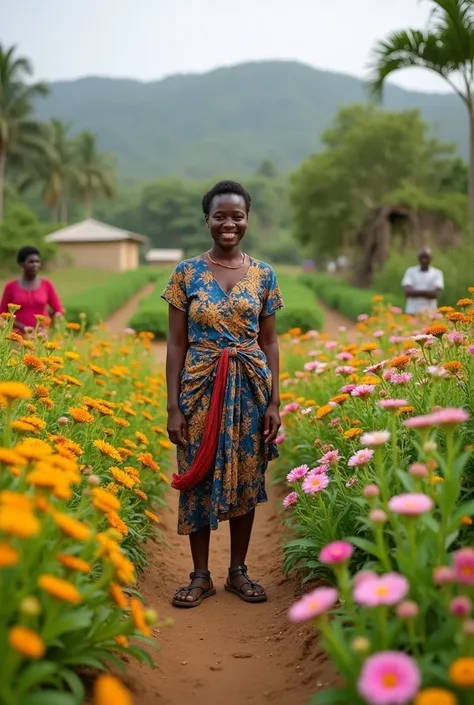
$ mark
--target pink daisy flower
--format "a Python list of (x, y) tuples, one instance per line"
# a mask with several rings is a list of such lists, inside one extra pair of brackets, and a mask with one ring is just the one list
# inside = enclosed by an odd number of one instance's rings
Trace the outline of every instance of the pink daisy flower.
[(366, 433), (361, 436), (361, 444), (371, 447), (378, 447), (383, 445), (389, 441), (391, 436), (390, 432), (386, 430), (382, 430), (380, 431), (375, 431), (370, 433)]
[(343, 376), (349, 376), (355, 373), (356, 371), (355, 367), (349, 366), (337, 366), (335, 370), (335, 374)]
[(404, 385), (409, 383), (413, 378), (413, 374), (406, 372), (401, 373), (396, 373), (392, 374), (389, 381), (395, 385)]
[(329, 470), (330, 469), (328, 464), (322, 464), (317, 466), (311, 470), (311, 474), (326, 474)]
[(289, 483), (296, 482), (304, 477), (309, 471), (308, 465), (304, 464), (294, 468), (288, 473), (286, 478)]
[(390, 312), (395, 315), (398, 315), (402, 313), (402, 309), (400, 307), (394, 306), (390, 308)]
[(354, 591), (354, 600), (361, 605), (371, 607), (376, 607), (380, 605), (395, 605), (404, 599), (409, 589), (409, 583), (405, 577), (397, 573), (388, 573), (381, 576), (377, 576), (363, 581), (355, 586)]
[(374, 392), (374, 386), (372, 385), (362, 384), (357, 386), (352, 390), (351, 395), (352, 397), (366, 399)]
[(355, 574), (353, 580), (355, 586), (361, 585), (365, 581), (374, 579), (379, 577), (374, 571), (368, 570), (362, 570)]
[(276, 437), (275, 442), (276, 445), (280, 445), (285, 442), (285, 437), (284, 435), (280, 435)]
[(296, 503), (298, 499), (298, 495), (297, 492), (293, 491), (286, 495), (282, 502), (283, 506), (283, 507), (287, 508), (292, 505)]
[(335, 541), (323, 547), (319, 555), (320, 562), (330, 565), (338, 564), (347, 562), (353, 554), (354, 548), (348, 541)]
[(335, 341), (328, 341), (325, 346), (327, 350), (332, 350), (337, 347), (337, 342)]
[(303, 491), (307, 494), (315, 494), (323, 490), (327, 487), (329, 483), (329, 479), (325, 473), (317, 473), (311, 472), (304, 478), (302, 486)]
[(338, 450), (332, 450), (327, 452), (319, 459), (318, 464), (320, 465), (324, 464), (325, 465), (337, 465), (340, 458)]
[(385, 399), (378, 402), (379, 407), (385, 410), (396, 410), (404, 406), (408, 406), (408, 401), (404, 399), (393, 399)]
[(286, 413), (294, 412), (296, 411), (300, 408), (300, 404), (296, 402), (294, 402), (287, 404), (282, 410)]
[(354, 390), (356, 385), (351, 384), (345, 385), (339, 389), (340, 393), (345, 393), (349, 394)]
[(434, 505), (433, 500), (428, 495), (421, 493), (406, 493), (394, 496), (388, 501), (388, 507), (392, 512), (408, 516), (418, 516), (432, 510)]
[(421, 675), (415, 660), (411, 657), (401, 652), (391, 651), (383, 651), (368, 657), (364, 663), (360, 674), (357, 686), (358, 691), (363, 700), (369, 705), (408, 705), (419, 690), (421, 683)]
[(350, 361), (352, 358), (353, 360), (353, 354), (349, 352), (341, 352), (336, 355), (336, 359), (340, 360), (341, 361)]
[(460, 345), (465, 341), (465, 335), (462, 333), (458, 331), (452, 331), (446, 336), (448, 340), (448, 341), (458, 347)]
[(338, 593), (336, 589), (328, 587), (319, 587), (304, 596), (297, 602), (290, 607), (289, 614), (290, 621), (295, 622), (303, 622), (325, 613), (335, 605), (338, 599)]
[(463, 584), (470, 585), (474, 585), (474, 549), (466, 547), (458, 550), (454, 553), (454, 570), (457, 581)]
[(365, 448), (358, 451), (352, 455), (348, 462), (348, 467), (354, 467), (363, 466), (369, 464), (375, 452), (371, 449)]
[(374, 330), (373, 337), (376, 338), (380, 338), (384, 336), (385, 334), (386, 333), (382, 330), (376, 330), (375, 332)]
[(474, 345), (470, 345), (467, 349), (468, 353), (472, 355), (474, 355)]
[(438, 585), (442, 585), (451, 584), (456, 581), (457, 577), (455, 569), (449, 566), (439, 566), (434, 568), (433, 574), (433, 578), (434, 582)]
[(436, 378), (442, 378), (446, 377), (448, 373), (446, 369), (440, 366), (431, 365), (427, 367), (427, 372), (431, 377)]
[(359, 315), (358, 315), (357, 319), (360, 323), (361, 322), (368, 320), (369, 316), (368, 314), (364, 313)]
[(469, 615), (472, 609), (472, 602), (467, 596), (461, 595), (459, 596), (455, 596), (451, 601), (449, 607), (451, 612), (454, 616), (461, 617), (465, 617)]
[(460, 408), (445, 408), (440, 410), (436, 411), (431, 414), (433, 421), (433, 425), (440, 426), (454, 426), (466, 422), (469, 418), (468, 412)]
[(385, 366), (387, 362), (386, 360), (385, 360), (378, 363), (371, 365), (364, 369), (364, 373), (367, 374), (376, 373), (382, 370)]

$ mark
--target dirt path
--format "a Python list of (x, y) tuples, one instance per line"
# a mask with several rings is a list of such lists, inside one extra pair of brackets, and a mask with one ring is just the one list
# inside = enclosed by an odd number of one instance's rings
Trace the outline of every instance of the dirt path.
[(130, 663), (127, 682), (134, 694), (136, 705), (180, 705), (190, 702), (194, 705), (206, 705), (223, 700), (228, 705), (273, 703), (277, 705), (304, 705), (311, 695), (335, 679), (331, 667), (318, 646), (316, 634), (311, 627), (289, 624), (286, 611), (300, 591), (299, 580), (285, 578), (282, 573), (282, 519), (279, 508), (280, 498), (275, 488), (270, 487), (270, 501), (259, 507), (248, 562), (252, 576), (266, 586), (270, 600), (262, 605), (247, 604), (223, 590), (228, 565), (229, 523), (223, 523), (218, 531), (213, 533), (211, 549), (211, 568), (218, 592), (196, 609), (174, 609), (168, 601), (178, 586), (187, 584), (191, 565), (187, 538), (176, 535), (176, 496), (170, 495), (170, 507), (162, 517), (168, 549), (156, 542), (148, 548), (149, 566), (141, 581), (141, 591), (162, 617), (172, 617), (175, 621), (173, 627), (157, 630), (156, 637), (162, 648), (156, 658), (157, 668), (153, 671), (140, 664)]
[(324, 313), (325, 319), (324, 332), (329, 334), (332, 337), (338, 337), (342, 327), (347, 330), (349, 338), (355, 335), (356, 328), (355, 324), (339, 312), (328, 308), (323, 302), (319, 300), (318, 305)]
[(126, 328), (131, 317), (137, 309), (140, 300), (150, 295), (156, 285), (152, 282), (144, 287), (136, 294), (122, 307), (109, 318), (106, 324), (107, 329), (114, 334), (120, 334)]

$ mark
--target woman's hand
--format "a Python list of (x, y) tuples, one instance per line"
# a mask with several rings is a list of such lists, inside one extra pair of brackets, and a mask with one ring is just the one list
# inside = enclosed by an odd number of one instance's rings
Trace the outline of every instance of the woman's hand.
[(281, 421), (279, 411), (279, 407), (275, 404), (269, 404), (264, 417), (264, 442), (267, 444), (274, 442), (278, 434), (279, 429), (281, 425)]
[(186, 446), (188, 438), (188, 434), (187, 423), (185, 417), (179, 409), (176, 409), (168, 412), (168, 419), (167, 430), (170, 441), (175, 445), (182, 447)]

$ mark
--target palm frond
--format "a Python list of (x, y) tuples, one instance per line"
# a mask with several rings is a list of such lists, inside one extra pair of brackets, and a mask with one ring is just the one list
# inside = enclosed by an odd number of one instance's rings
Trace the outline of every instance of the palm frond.
[(430, 28), (450, 51), (452, 56), (460, 64), (471, 64), (474, 60), (474, 3), (470, 0), (431, 0), (435, 6), (432, 12), (430, 22)]

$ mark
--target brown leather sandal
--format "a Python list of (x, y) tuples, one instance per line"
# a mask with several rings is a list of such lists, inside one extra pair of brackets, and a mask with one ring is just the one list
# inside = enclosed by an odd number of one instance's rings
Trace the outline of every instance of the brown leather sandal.
[(242, 591), (247, 589), (254, 590), (257, 588), (264, 590), (264, 588), (259, 584), (250, 579), (247, 573), (247, 566), (244, 565), (229, 569), (229, 576), (228, 580), (240, 575), (244, 577), (247, 581), (239, 588), (235, 588), (227, 581), (224, 589), (236, 595), (245, 602), (260, 603), (265, 602), (269, 599), (265, 592), (260, 595), (245, 595)]
[[(174, 606), (181, 608), (191, 608), (199, 606), (203, 600), (216, 594), (216, 590), (212, 583), (210, 571), (198, 570), (194, 570), (190, 575), (191, 582), (187, 587), (179, 587), (171, 601)], [(210, 587), (207, 591), (199, 586), (193, 586), (192, 583), (195, 579), (202, 579), (207, 581)], [(188, 601), (186, 598), (194, 590), (201, 590), (201, 594), (196, 598)], [(180, 599), (176, 596), (180, 593), (187, 593), (184, 599)]]

